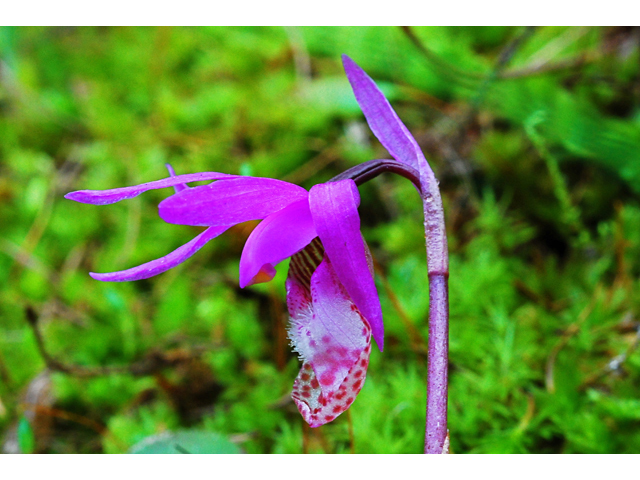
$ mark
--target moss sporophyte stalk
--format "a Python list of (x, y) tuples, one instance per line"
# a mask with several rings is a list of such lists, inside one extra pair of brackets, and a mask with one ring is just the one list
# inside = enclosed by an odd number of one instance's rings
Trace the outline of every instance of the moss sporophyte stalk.
[[(176, 175), (170, 165), (168, 178), (134, 186), (101, 191), (83, 190), (67, 194), (64, 198), (96, 205), (106, 205), (135, 197), (148, 190), (173, 187), (176, 192), (159, 204), (159, 215), (166, 223), (208, 227), (194, 239), (163, 257), (124, 271), (90, 274), (95, 280), (116, 282), (145, 279), (166, 271), (185, 261), (211, 240), (238, 223), (254, 220), (263, 220), (249, 236), (240, 257), (239, 282), (241, 288), (270, 280), (275, 276), (277, 263), (291, 257), (286, 285), (287, 303), (290, 318), (289, 337), (302, 362), (302, 367), (293, 385), (292, 397), (304, 419), (314, 428), (333, 420), (349, 408), (364, 385), (373, 338), (381, 352), (384, 345), (384, 327), (380, 302), (374, 281), (372, 257), (360, 231), (358, 186), (384, 172), (397, 173), (413, 182), (423, 199), (429, 280), (429, 340), (425, 453), (446, 453), (448, 449), (447, 411), (448, 309), (448, 254), (443, 209), (437, 181), (417, 143), (371, 78), (347, 56), (342, 56), (345, 70), (357, 100), (372, 131), (393, 158), (365, 162), (344, 172), (328, 182), (316, 185), (309, 190), (281, 180), (210, 172)], [(208, 185), (189, 187), (187, 183), (212, 180)]]

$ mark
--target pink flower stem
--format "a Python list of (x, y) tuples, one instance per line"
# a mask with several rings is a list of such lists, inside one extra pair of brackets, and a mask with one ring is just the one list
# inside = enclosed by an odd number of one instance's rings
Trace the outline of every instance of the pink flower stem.
[(448, 276), (443, 274), (429, 274), (429, 293), (430, 299), (429, 322), (428, 361), (427, 414), (424, 453), (431, 454), (448, 453), (448, 445), (445, 449), (445, 442), (448, 443), (447, 415), (448, 393)]
[(406, 164), (392, 160), (372, 160), (347, 170), (332, 180), (351, 178), (359, 185), (385, 172), (396, 173), (412, 181), (420, 192), (423, 201), (425, 221), (425, 233), (427, 249), (427, 263), (429, 279), (429, 297), (430, 301), (429, 318), (428, 366), (426, 426), (424, 453), (433, 454), (449, 453), (447, 421), (448, 391), (448, 320), (449, 316), (448, 295), (448, 252), (443, 208), (437, 180), (430, 169), (424, 169), (421, 173)]

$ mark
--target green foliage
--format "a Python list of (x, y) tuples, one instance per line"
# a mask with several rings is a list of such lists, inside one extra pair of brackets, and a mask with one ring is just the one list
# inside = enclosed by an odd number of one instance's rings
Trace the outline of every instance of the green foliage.
[[(70, 190), (124, 186), (166, 177), (165, 162), (181, 173), (213, 171), (280, 178), (310, 187), (364, 160), (389, 157), (366, 128), (338, 60), (346, 52), (377, 80), (422, 146), (441, 182), (450, 247), (450, 427), (453, 453), (634, 453), (640, 449), (639, 344), (640, 270), (640, 114), (638, 46), (632, 31), (612, 28), (412, 28), (424, 52), (399, 28), (0, 28), (0, 435), (17, 439), (20, 451), (122, 453), (178, 444), (191, 454), (220, 447), (254, 453), (415, 453), (421, 451), (424, 434), (428, 292), (421, 205), (413, 185), (385, 175), (360, 188), (363, 232), (375, 258), (386, 331), (385, 353), (373, 351), (364, 389), (347, 414), (318, 429), (306, 428), (289, 396), (299, 365), (286, 340), (285, 263), (271, 283), (238, 289), (238, 258), (255, 222), (234, 227), (181, 266), (151, 280), (106, 284), (92, 280), (87, 272), (121, 270), (161, 256), (196, 236), (199, 228), (165, 224), (157, 216), (157, 204), (170, 193), (161, 189), (109, 207), (82, 205), (62, 199)], [(27, 318), (34, 312), (49, 355), (75, 371), (53, 373), (51, 395), (36, 396), (41, 408), (33, 415), (33, 380), (46, 366)], [(522, 39), (503, 66), (497, 61), (515, 39)]]

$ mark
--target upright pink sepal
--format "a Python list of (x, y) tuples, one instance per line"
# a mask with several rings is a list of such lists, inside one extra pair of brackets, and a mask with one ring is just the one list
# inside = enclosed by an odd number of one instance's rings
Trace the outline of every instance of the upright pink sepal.
[(408, 164), (417, 170), (425, 166), (421, 164), (426, 161), (415, 139), (400, 119), (386, 98), (368, 74), (346, 55), (342, 55), (345, 72), (351, 85), (357, 101), (373, 133), (395, 159)]

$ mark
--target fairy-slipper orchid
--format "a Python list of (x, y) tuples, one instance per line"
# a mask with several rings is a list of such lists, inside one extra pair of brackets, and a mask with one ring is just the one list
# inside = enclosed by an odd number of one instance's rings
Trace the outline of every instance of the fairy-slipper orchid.
[[(247, 239), (240, 261), (240, 287), (271, 280), (275, 275), (275, 265), (286, 258), (292, 258), (286, 283), (288, 308), (291, 316), (290, 339), (303, 360), (303, 367), (295, 381), (292, 396), (304, 419), (313, 427), (329, 422), (349, 407), (362, 387), (369, 359), (371, 335), (382, 351), (384, 334), (380, 304), (373, 278), (372, 263), (360, 231), (358, 184), (364, 183), (385, 171), (394, 172), (412, 181), (420, 193), (424, 205), (430, 304), (429, 315), (429, 372), (425, 453), (447, 453), (448, 259), (444, 214), (437, 181), (417, 143), (372, 79), (345, 54), (342, 63), (357, 100), (372, 131), (395, 160), (373, 160), (347, 170), (328, 183), (314, 186), (309, 192), (298, 186), (274, 179), (237, 176), (211, 172), (176, 176), (169, 165), (170, 178), (131, 187), (102, 191), (79, 191), (68, 194), (66, 198), (85, 203), (103, 205), (134, 197), (150, 189), (174, 187), (176, 193), (159, 204), (159, 215), (168, 223), (209, 227), (194, 239), (164, 257), (125, 271), (90, 275), (102, 281), (125, 281), (147, 278), (165, 271), (185, 261), (209, 241), (234, 225), (249, 220), (263, 220)], [(187, 183), (214, 179), (212, 184), (190, 188)]]

